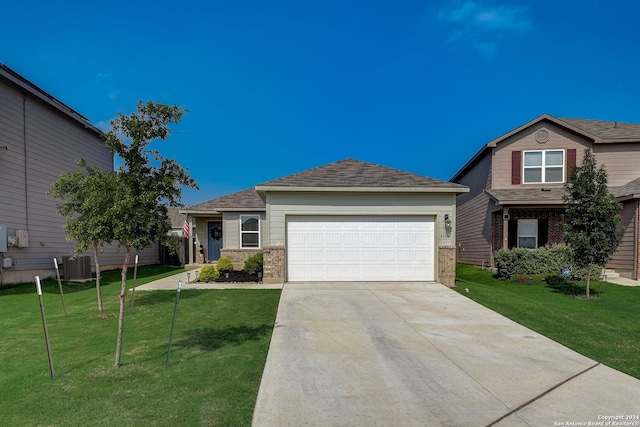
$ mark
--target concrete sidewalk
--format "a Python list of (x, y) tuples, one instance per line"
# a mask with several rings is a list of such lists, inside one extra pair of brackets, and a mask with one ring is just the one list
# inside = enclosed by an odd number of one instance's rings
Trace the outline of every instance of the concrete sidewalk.
[[(340, 283), (336, 284), (288, 284), (284, 288), (253, 418), (254, 427), (309, 426), (545, 426), (606, 422), (605, 416), (640, 415), (640, 380), (606, 367), (512, 321), (437, 283), (409, 284)], [(620, 420), (639, 424), (640, 420)]]
[(203, 283), (195, 282), (200, 269), (183, 272), (136, 287), (136, 291), (163, 290), (176, 290), (178, 286), (178, 281), (182, 280), (182, 289), (269, 289), (281, 289), (283, 284), (267, 285), (260, 283)]

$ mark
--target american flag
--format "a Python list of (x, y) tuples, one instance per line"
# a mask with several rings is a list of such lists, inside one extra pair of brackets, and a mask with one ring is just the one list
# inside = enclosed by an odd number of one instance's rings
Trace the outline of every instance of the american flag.
[(183, 236), (188, 239), (190, 236), (190, 226), (187, 220), (187, 218), (186, 216), (183, 225)]

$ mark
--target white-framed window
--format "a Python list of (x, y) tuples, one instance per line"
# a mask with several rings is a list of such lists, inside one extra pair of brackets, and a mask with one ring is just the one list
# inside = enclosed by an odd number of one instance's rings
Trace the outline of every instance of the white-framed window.
[(530, 248), (535, 249), (538, 245), (538, 219), (519, 219), (517, 223), (517, 246), (523, 248)]
[(523, 151), (523, 168), (524, 176), (523, 183), (564, 183), (565, 169), (564, 170), (565, 159), (564, 150), (538, 150), (534, 151)]
[(260, 248), (260, 215), (241, 215), (240, 220), (241, 248)]

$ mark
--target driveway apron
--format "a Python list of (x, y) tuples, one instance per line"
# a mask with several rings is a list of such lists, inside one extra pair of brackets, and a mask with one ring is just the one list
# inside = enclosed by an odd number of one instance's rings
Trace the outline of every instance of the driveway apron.
[(640, 414), (640, 380), (606, 367), (512, 321), (437, 283), (305, 283), (297, 284), (287, 283), (284, 288), (253, 418), (254, 427), (314, 426), (545, 426), (606, 422), (610, 416), (625, 416), (638, 427), (640, 420), (632, 418)]

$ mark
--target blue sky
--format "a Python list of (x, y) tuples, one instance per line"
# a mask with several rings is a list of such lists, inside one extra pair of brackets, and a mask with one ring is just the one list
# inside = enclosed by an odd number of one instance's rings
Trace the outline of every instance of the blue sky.
[(637, 23), (640, 6), (636, 1), (411, 1), (333, 1), (169, 1), (52, 2), (23, 0), (2, 5), (0, 49), (0, 61), (103, 128), (119, 112), (131, 113), (139, 99), (184, 106), (190, 111), (167, 141), (156, 146), (164, 156), (177, 159), (199, 183), (201, 191), (185, 191), (183, 201), (192, 205), (275, 178), (350, 157), (448, 181), (484, 144), (542, 114), (567, 117), (640, 123), (640, 27)]

